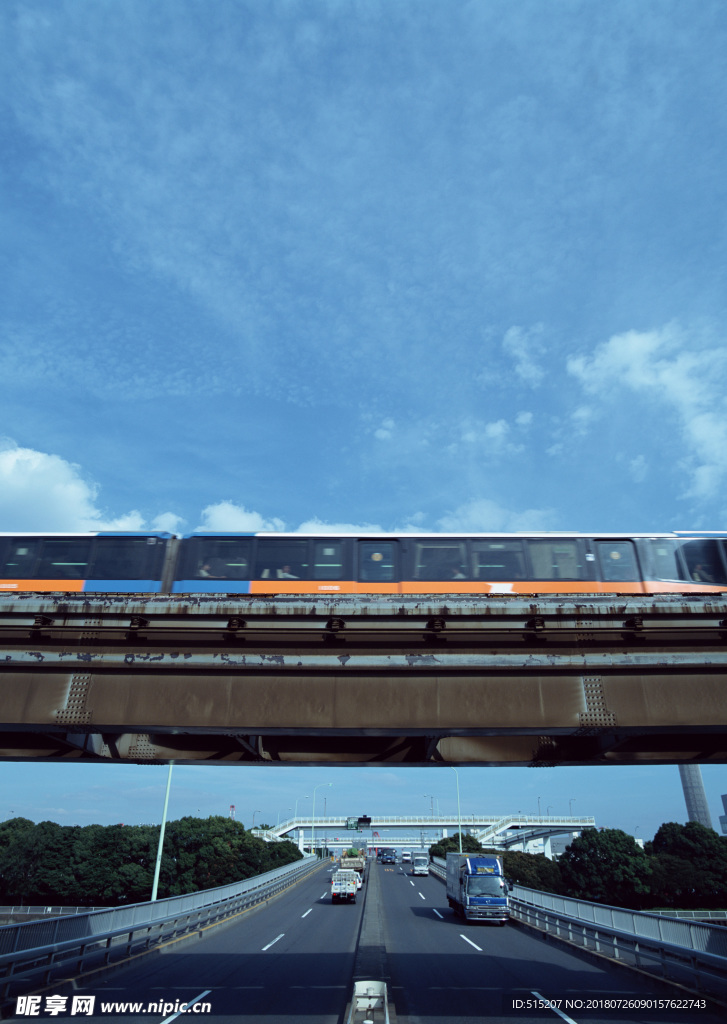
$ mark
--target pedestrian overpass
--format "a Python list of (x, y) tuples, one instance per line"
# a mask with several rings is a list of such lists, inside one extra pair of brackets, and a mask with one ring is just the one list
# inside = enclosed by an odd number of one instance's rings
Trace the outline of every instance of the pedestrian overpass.
[(479, 765), (534, 766), (727, 762), (727, 602), (718, 595), (532, 597), (499, 595), (444, 598), (440, 595), (317, 598), (202, 595), (15, 594), (0, 594), (0, 759), (303, 765)]
[[(465, 834), (470, 834), (484, 846), (529, 850), (557, 835), (571, 835), (596, 826), (592, 816), (552, 815), (525, 815), (518, 812), (510, 815), (486, 815), (468, 814), (459, 818), (455, 815), (371, 816), (371, 824), (362, 830), (347, 830), (348, 817), (340, 816), (294, 816), (269, 829), (252, 829), (253, 834), (267, 841), (292, 840), (302, 849), (327, 847), (333, 849), (345, 848), (362, 844), (371, 847), (391, 846), (409, 848), (428, 848), (436, 839), (428, 833), (441, 832), (443, 836), (454, 835), (461, 830)], [(387, 834), (383, 837), (377, 834), (383, 831)]]

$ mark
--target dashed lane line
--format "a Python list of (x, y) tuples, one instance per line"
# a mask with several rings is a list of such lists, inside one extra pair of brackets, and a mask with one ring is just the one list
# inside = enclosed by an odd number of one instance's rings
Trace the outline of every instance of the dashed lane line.
[(194, 999), (186, 1003), (186, 1007), (185, 1011), (181, 1010), (164, 1019), (160, 1024), (168, 1024), (182, 1014), (183, 1012), (188, 1012), (189, 1008), (193, 1006), (206, 996), (210, 994), (212, 990), (206, 990)]
[(541, 1001), (546, 1006), (561, 1017), (568, 1024), (578, 1024), (573, 1019), (558, 1008), (552, 1005), (549, 1000), (538, 992), (531, 989), (531, 994)]

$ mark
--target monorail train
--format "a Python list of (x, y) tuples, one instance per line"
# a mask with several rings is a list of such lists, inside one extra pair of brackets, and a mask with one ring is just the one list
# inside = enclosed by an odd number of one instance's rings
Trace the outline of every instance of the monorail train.
[(101, 533), (85, 534), (0, 534), (0, 592), (42, 592), (290, 595), (385, 594), (483, 594), (714, 593), (727, 591), (727, 533), (685, 532), (641, 535), (561, 533), (501, 534), (453, 534), (303, 535), (295, 533), (198, 533), (178, 538), (167, 533)]

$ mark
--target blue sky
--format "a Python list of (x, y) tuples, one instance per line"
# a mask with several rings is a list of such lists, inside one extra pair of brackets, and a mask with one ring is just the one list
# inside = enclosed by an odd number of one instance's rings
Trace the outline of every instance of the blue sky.
[[(469, 0), (154, 0), (7, 0), (0, 8), (3, 55), (0, 61), (0, 260), (0, 530), (327, 528), (632, 531), (725, 528), (727, 455), (725, 310), (727, 118), (727, 15), (723, 3)], [(589, 777), (590, 808), (559, 772), (560, 802), (577, 795), (579, 811), (610, 817), (624, 805), (612, 797), (617, 768)], [(649, 811), (672, 789), (676, 767), (633, 771)], [(727, 777), (714, 767), (704, 771), (715, 821)], [(71, 776), (51, 768), (45, 793), (35, 789), (34, 808)], [(4, 766), (3, 771), (30, 780), (41, 768)], [(126, 769), (136, 780), (164, 769)], [(371, 782), (386, 800), (398, 789)], [(63, 808), (62, 790), (48, 805)]]

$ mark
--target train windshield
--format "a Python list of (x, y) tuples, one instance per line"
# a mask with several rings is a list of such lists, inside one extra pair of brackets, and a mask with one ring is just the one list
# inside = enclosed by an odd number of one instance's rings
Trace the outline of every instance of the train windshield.
[(24, 580), (159, 580), (165, 544), (161, 538), (144, 536), (11, 538), (6, 543), (0, 566), (0, 578)]
[(724, 542), (712, 539), (674, 540), (667, 538), (655, 538), (648, 542), (650, 561), (650, 575), (656, 579), (724, 585), (727, 581), (723, 547)]
[(161, 578), (161, 565), (165, 544), (159, 537), (100, 537), (92, 543), (91, 559), (88, 566), (86, 580), (157, 580)]

